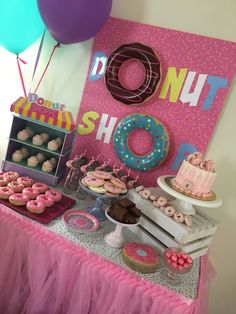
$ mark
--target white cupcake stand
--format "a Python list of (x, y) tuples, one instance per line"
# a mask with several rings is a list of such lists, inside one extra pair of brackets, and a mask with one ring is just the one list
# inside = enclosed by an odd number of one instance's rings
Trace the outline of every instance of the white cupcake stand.
[(172, 203), (173, 206), (184, 214), (187, 215), (195, 215), (196, 211), (194, 207), (194, 205), (202, 207), (212, 208), (216, 208), (221, 206), (222, 204), (222, 199), (216, 197), (216, 199), (211, 201), (212, 200), (201, 200), (190, 197), (183, 194), (179, 192), (172, 188), (171, 181), (174, 177), (175, 176), (171, 176), (165, 175), (167, 176), (162, 176), (157, 179), (157, 182), (160, 188), (170, 195), (174, 197), (175, 199)]

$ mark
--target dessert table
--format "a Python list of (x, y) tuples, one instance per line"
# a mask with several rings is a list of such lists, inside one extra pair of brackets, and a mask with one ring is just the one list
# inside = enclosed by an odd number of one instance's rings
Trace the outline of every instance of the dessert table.
[[(47, 226), (42, 225), (18, 214), (6, 206), (0, 204), (0, 313), (25, 314), (84, 314), (88, 313), (101, 314), (146, 314), (197, 313), (202, 314), (207, 313), (207, 295), (208, 285), (213, 274), (213, 270), (206, 256), (195, 261), (192, 271), (183, 278), (181, 284), (173, 286), (161, 275), (166, 272), (162, 259), (157, 273), (149, 274), (140, 274), (129, 269), (121, 259), (121, 250), (107, 246), (104, 240), (104, 235), (114, 229), (114, 225), (108, 221), (102, 223), (98, 232), (90, 234), (75, 234), (68, 231), (60, 217), (53, 221)], [(127, 229), (124, 234), (128, 241), (139, 241), (136, 235)], [(77, 208), (86, 208), (91, 200), (78, 201)]]

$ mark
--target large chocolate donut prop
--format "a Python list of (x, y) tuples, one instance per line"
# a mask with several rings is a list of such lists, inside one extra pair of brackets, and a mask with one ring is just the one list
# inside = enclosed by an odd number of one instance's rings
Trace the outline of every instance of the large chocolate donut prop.
[[(112, 97), (121, 102), (127, 105), (141, 104), (154, 94), (156, 92), (161, 76), (161, 67), (160, 62), (153, 49), (147, 46), (140, 43), (129, 43), (121, 46), (114, 51), (109, 57), (106, 65), (105, 80), (106, 86)], [(132, 90), (126, 89), (121, 83), (119, 79), (119, 71), (122, 64), (126, 61), (131, 60), (131, 59), (140, 61), (145, 68), (146, 73), (144, 81), (142, 85), (136, 89)]]

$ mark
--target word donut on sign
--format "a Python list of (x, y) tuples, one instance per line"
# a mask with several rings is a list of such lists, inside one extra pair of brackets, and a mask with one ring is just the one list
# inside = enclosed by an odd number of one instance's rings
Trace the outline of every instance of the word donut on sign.
[[(121, 102), (127, 105), (137, 104), (141, 104), (155, 93), (159, 84), (161, 76), (161, 69), (160, 62), (153, 49), (147, 46), (140, 43), (132, 43), (123, 45), (116, 49), (109, 57), (106, 65), (105, 80), (106, 86), (112, 97)], [(130, 90), (125, 88), (120, 81), (119, 75), (119, 71), (122, 64), (129, 60), (136, 60), (140, 61), (143, 65), (146, 71), (144, 80), (143, 84), (136, 89)]]
[[(157, 166), (165, 159), (168, 153), (169, 147), (169, 137), (167, 132), (163, 124), (154, 117), (149, 115), (141, 114), (136, 114), (125, 117), (123, 120), (122, 119), (115, 130), (114, 135), (114, 148), (117, 155), (120, 160), (128, 167), (132, 169), (144, 171), (155, 168)], [(152, 150), (150, 153), (144, 156), (138, 156), (129, 149), (128, 144), (128, 138), (132, 130), (137, 129), (144, 129), (149, 132), (152, 136), (154, 143)]]

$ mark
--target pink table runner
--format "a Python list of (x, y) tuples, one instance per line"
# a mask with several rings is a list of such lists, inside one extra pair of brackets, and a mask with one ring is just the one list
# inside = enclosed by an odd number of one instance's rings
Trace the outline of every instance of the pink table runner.
[(16, 314), (84, 314), (88, 313), (103, 314), (174, 314), (197, 313), (202, 314), (207, 313), (206, 293), (208, 284), (213, 272), (205, 256), (201, 261), (201, 273), (198, 290), (198, 299), (192, 300), (175, 293), (160, 285), (155, 285), (126, 270), (79, 246), (48, 230), (44, 227), (21, 216), (0, 204), (0, 313)]

